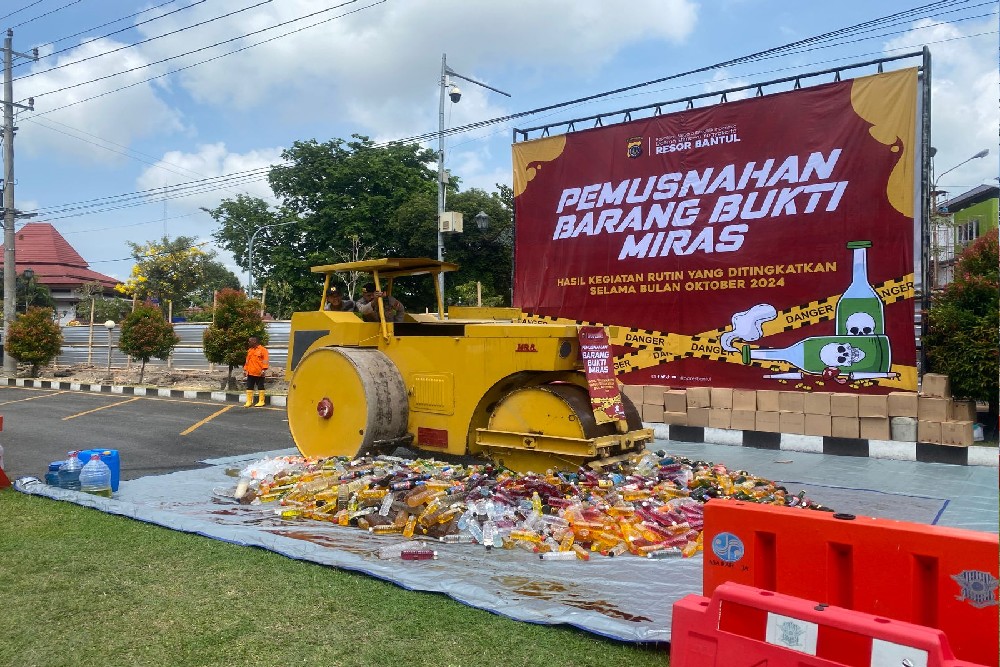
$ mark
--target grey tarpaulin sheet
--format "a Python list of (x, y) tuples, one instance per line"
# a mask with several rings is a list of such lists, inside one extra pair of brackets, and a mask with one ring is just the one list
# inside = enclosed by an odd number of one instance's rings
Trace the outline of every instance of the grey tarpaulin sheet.
[[(701, 593), (702, 559), (649, 560), (630, 556), (566, 562), (541, 560), (521, 550), (485, 550), (477, 545), (433, 543), (441, 558), (433, 561), (379, 560), (374, 553), (381, 547), (398, 543), (400, 539), (322, 523), (281, 521), (268, 507), (239, 506), (220, 497), (212, 491), (234, 485), (224, 471), (263, 457), (291, 453), (286, 450), (207, 462), (211, 467), (123, 482), (114, 500), (61, 490), (24, 478), (15, 483), (19, 491), (68, 501), (131, 518), (242, 545), (257, 546), (298, 559), (369, 574), (408, 589), (443, 593), (462, 603), (522, 621), (545, 624), (567, 624), (596, 634), (630, 642), (661, 642), (670, 640), (671, 605), (686, 594)], [(811, 497), (841, 512), (997, 531), (996, 470), (910, 462), (857, 459), (793, 452), (750, 450), (723, 446), (662, 442), (657, 445), (678, 455), (720, 462), (773, 479), (783, 479), (790, 490), (807, 489)]]

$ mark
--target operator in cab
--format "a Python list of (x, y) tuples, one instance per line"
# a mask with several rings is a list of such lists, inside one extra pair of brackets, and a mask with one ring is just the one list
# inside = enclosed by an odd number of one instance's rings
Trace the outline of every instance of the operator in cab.
[(383, 291), (376, 291), (374, 283), (368, 283), (363, 286), (361, 298), (357, 301), (357, 311), (365, 321), (379, 321), (378, 298), (382, 299), (386, 322), (403, 322), (405, 317), (405, 309), (402, 303)]
[(356, 302), (345, 298), (342, 289), (338, 286), (330, 286), (324, 302), (324, 310), (331, 311), (352, 311), (356, 310)]

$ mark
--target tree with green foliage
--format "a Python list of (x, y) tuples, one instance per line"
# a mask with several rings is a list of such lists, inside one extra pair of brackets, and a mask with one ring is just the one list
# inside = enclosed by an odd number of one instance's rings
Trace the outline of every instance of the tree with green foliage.
[(234, 368), (241, 367), (245, 363), (248, 346), (248, 339), (252, 336), (257, 337), (262, 345), (267, 345), (268, 339), (266, 328), (259, 313), (260, 309), (259, 302), (247, 298), (243, 292), (224, 288), (217, 296), (214, 322), (205, 332), (203, 338), (203, 346), (205, 357), (212, 363), (228, 365), (228, 373), (222, 389), (236, 389), (235, 380), (232, 375)]
[[(457, 290), (453, 291), (446, 281), (446, 294), (452, 302), (459, 299), (458, 288), (463, 284), (481, 282), (484, 295), (489, 294), (491, 305), (510, 305), (512, 290), (514, 230), (513, 225), (513, 194), (511, 188), (498, 184), (499, 193), (488, 193), (478, 188), (450, 195), (447, 209), (462, 212), (464, 219), (464, 233), (450, 235), (445, 240), (445, 259), (461, 266), (459, 276), (449, 282)], [(488, 219), (486, 229), (481, 229), (474, 219), (480, 212), (485, 213)]]
[(20, 314), (10, 325), (5, 347), (9, 355), (21, 363), (30, 364), (30, 377), (37, 377), (39, 367), (48, 364), (59, 355), (63, 341), (60, 327), (55, 320), (52, 308), (29, 307), (26, 313)]
[[(254, 284), (285, 285), (291, 294), (282, 304), (290, 312), (315, 308), (322, 278), (310, 272), (312, 266), (335, 263), (350, 255), (357, 246), (371, 249), (371, 257), (395, 255), (402, 240), (395, 237), (404, 230), (399, 226), (390, 227), (391, 221), (414, 200), (431, 202), (430, 213), (419, 220), (419, 235), (425, 242), (417, 256), (435, 256), (435, 213), (433, 206), (436, 189), (435, 153), (416, 144), (394, 143), (380, 147), (368, 138), (354, 134), (351, 140), (336, 139), (323, 143), (313, 140), (296, 142), (281, 155), (285, 163), (272, 168), (269, 175), (270, 187), (281, 203), (277, 210), (270, 209), (263, 200), (243, 197), (225, 201), (208, 212), (222, 227), (214, 236), (219, 245), (231, 252), (241, 268), (248, 268), (249, 238), (257, 231), (253, 248)], [(425, 305), (408, 303), (408, 307)]]
[(139, 384), (143, 383), (145, 364), (152, 358), (166, 359), (180, 340), (170, 323), (166, 321), (159, 309), (149, 304), (138, 305), (122, 322), (119, 348), (123, 352), (142, 361), (139, 378)]
[(38, 282), (34, 276), (26, 277), (23, 273), (15, 276), (15, 312), (25, 313), (30, 307), (55, 308), (55, 303), (51, 295), (51, 291), (48, 286)]
[[(206, 261), (203, 266), (203, 273), (204, 283), (199, 287), (195, 288), (194, 292), (190, 295), (191, 305), (211, 307), (216, 292), (223, 289), (241, 289), (240, 279), (231, 271), (218, 261)], [(175, 306), (175, 313), (179, 310)]]
[(202, 207), (202, 211), (207, 213), (222, 227), (212, 234), (217, 243), (232, 254), (238, 266), (249, 272), (250, 248), (251, 237), (254, 241), (253, 254), (254, 284), (260, 284), (259, 276), (267, 276), (270, 266), (268, 259), (270, 255), (269, 250), (275, 240), (266, 235), (271, 228), (282, 222), (295, 222), (294, 216), (282, 221), (280, 211), (273, 210), (263, 199), (239, 193), (235, 199), (223, 199), (215, 209)]
[(119, 292), (142, 301), (150, 300), (158, 303), (162, 312), (167, 313), (169, 301), (173, 303), (174, 309), (180, 311), (193, 305), (203, 305), (210, 303), (215, 290), (239, 284), (238, 278), (215, 259), (216, 252), (203, 250), (191, 237), (181, 236), (174, 239), (165, 236), (159, 241), (143, 244), (129, 243), (135, 261), (130, 278), (116, 288)]
[(79, 300), (75, 308), (75, 318), (79, 321), (85, 323), (91, 323), (91, 313), (93, 309), (93, 322), (103, 322), (108, 320), (121, 321), (132, 311), (132, 303), (118, 297), (108, 298), (105, 294), (105, 287), (100, 282), (92, 281), (83, 284), (73, 292)]
[(949, 376), (954, 396), (988, 402), (989, 407), (988, 430), (996, 429), (1000, 407), (1000, 391), (998, 383), (998, 368), (1000, 364), (1000, 333), (997, 328), (1000, 314), (1000, 269), (998, 263), (998, 232), (994, 229), (971, 244), (959, 257), (955, 267), (955, 279), (939, 294), (934, 295), (929, 315), (927, 334), (924, 341), (929, 372), (941, 373)]

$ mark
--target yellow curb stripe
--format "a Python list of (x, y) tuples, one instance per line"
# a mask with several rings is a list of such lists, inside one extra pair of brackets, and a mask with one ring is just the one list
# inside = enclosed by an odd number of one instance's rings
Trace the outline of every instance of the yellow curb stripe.
[(228, 405), (209, 416), (199, 421), (179, 434), (182, 436), (186, 436), (198, 428), (236, 406), (234, 405)]
[(64, 421), (83, 416), (107, 409), (140, 400), (144, 397), (135, 397), (130, 399), (107, 405), (90, 410), (65, 417), (62, 420)]

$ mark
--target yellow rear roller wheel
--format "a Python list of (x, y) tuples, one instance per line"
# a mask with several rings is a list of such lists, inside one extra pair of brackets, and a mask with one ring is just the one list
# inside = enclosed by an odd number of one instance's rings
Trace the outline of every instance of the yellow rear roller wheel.
[[(589, 394), (585, 388), (573, 383), (555, 383), (520, 388), (510, 392), (499, 401), (490, 415), (486, 432), (481, 432), (479, 443), (485, 455), (501, 465), (520, 472), (543, 472), (548, 469), (572, 470), (605, 454), (600, 449), (602, 438), (616, 436), (616, 423), (597, 424), (591, 406)], [(631, 403), (624, 401), (630, 427), (641, 428), (641, 421)]]
[(488, 427), (492, 430), (518, 432), (532, 432), (552, 436), (583, 439), (596, 435), (596, 422), (591, 411), (588, 394), (584, 388), (567, 384), (554, 384), (516, 389), (502, 399), (491, 414)]

